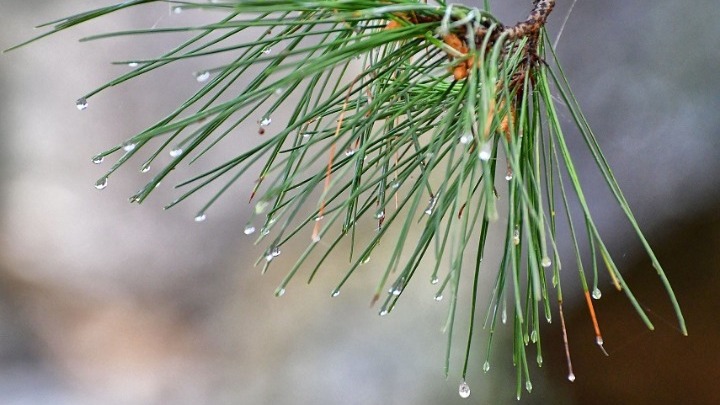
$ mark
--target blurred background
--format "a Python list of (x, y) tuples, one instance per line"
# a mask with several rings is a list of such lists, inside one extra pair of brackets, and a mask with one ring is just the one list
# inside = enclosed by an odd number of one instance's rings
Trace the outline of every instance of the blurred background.
[[(328, 294), (344, 273), (345, 261), (326, 266), (311, 286), (295, 281), (281, 299), (272, 294), (299, 248), (287, 248), (265, 277), (250, 264), (262, 253), (242, 232), (251, 210), (245, 198), (252, 176), (210, 211), (206, 222), (192, 221), (203, 195), (168, 211), (160, 209), (178, 194), (166, 183), (142, 206), (126, 202), (149, 175), (123, 168), (101, 192), (92, 186), (111, 164), (92, 165), (90, 157), (154, 123), (199, 88), (191, 72), (203, 69), (202, 61), (180, 64), (94, 96), (87, 111), (77, 112), (75, 99), (129, 69), (110, 61), (154, 56), (173, 47), (178, 38), (168, 35), (78, 43), (82, 36), (115, 30), (211, 21), (217, 17), (200, 11), (171, 12), (167, 4), (153, 4), (108, 17), (0, 56), (0, 404), (392, 404), (515, 403), (515, 371), (512, 366), (509, 326), (498, 334), (489, 373), (482, 373), (486, 335), (478, 331), (470, 373), (471, 399), (462, 401), (457, 394), (463, 339), (457, 340), (450, 379), (444, 379), (443, 362), (446, 339), (442, 332), (448, 302), (434, 302), (431, 283), (416, 282), (389, 316), (381, 318), (368, 305), (380, 268), (355, 276), (336, 299)], [(647, 331), (624, 296), (602, 278), (603, 298), (595, 303), (609, 356), (599, 353), (572, 265), (564, 273), (567, 323), (577, 382), (568, 383), (559, 322), (543, 326), (543, 368), (531, 363), (534, 391), (522, 397), (524, 403), (590, 404), (595, 403), (720, 403), (719, 370), (720, 256), (720, 90), (717, 7), (714, 1), (581, 1), (577, 3), (558, 44), (558, 52), (572, 86), (640, 223), (672, 282), (686, 315), (690, 336), (681, 336), (666, 295), (641, 247), (576, 136), (569, 132), (595, 219), (618, 264), (657, 328)], [(40, 33), (32, 26), (112, 2), (104, 1), (67, 2), (0, 0), (0, 48), (6, 48)], [(527, 15), (529, 1), (493, 2), (494, 10), (508, 24)], [(571, 2), (559, 1), (548, 28), (555, 36)], [(238, 136), (226, 153), (243, 150)], [(483, 284), (491, 284), (495, 270), (488, 267)], [(572, 254), (567, 244), (560, 246), (565, 256)], [(252, 122), (243, 131), (258, 132)], [(173, 180), (186, 178), (184, 169)], [(488, 302), (481, 297), (482, 314)]]

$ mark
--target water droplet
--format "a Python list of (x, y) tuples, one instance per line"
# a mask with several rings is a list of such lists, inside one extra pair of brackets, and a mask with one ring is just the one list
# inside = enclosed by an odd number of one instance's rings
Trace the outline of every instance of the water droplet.
[(601, 291), (597, 288), (595, 288), (592, 292), (592, 296), (594, 299), (599, 300), (602, 296), (602, 295)]
[(458, 392), (461, 398), (467, 398), (470, 396), (471, 392), (469, 385), (464, 380), (459, 386)]
[(270, 253), (273, 257), (278, 257), (281, 253), (281, 252), (278, 246), (275, 246), (271, 248)]
[(431, 284), (433, 284), (434, 285), (439, 283), (439, 278), (436, 276), (435, 276), (431, 278)]
[(140, 196), (139, 194), (135, 194), (128, 199), (129, 203), (139, 203), (140, 201)]
[(398, 189), (400, 186), (400, 182), (398, 181), (394, 181), (391, 185), (392, 188), (394, 189)]
[(549, 268), (552, 263), (549, 257), (546, 256), (541, 259), (541, 266), (547, 268), (548, 266)]
[(349, 157), (353, 156), (356, 152), (356, 150), (351, 148), (345, 151), (345, 156)]
[(139, 64), (136, 62), (129, 62), (128, 65), (128, 67), (137, 67)]
[(260, 122), (260, 124), (262, 127), (266, 127), (270, 125), (272, 123), (272, 119), (269, 117), (263, 117)]
[(368, 256), (364, 258), (361, 262), (361, 264), (367, 264), (370, 260), (370, 256)]
[(169, 155), (174, 158), (176, 158), (180, 156), (183, 152), (182, 148), (178, 147), (176, 147), (169, 152)]
[(269, 47), (265, 48), (262, 51), (263, 54), (270, 54), (272, 51), (273, 50)]
[(321, 221), (324, 217), (323, 215), (320, 215), (314, 218), (315, 222), (317, 222)]
[(178, 14), (182, 13), (183, 12), (183, 8), (180, 6), (175, 6), (177, 7), (173, 7), (173, 13)]
[(403, 290), (401, 286), (396, 286), (398, 287), (395, 287), (390, 291), (392, 295), (397, 296), (399, 296), (402, 292)]
[(428, 205), (425, 210), (425, 214), (430, 215), (432, 214), (435, 207), (437, 203), (438, 197), (439, 196), (435, 195), (429, 201)]
[(92, 157), (92, 162), (95, 164), (99, 164), (103, 162), (104, 160), (104, 156), (100, 155), (99, 155)]
[(603, 338), (600, 336), (596, 336), (596, 344), (600, 346), (603, 346), (604, 342)]
[(503, 308), (501, 314), (501, 320), (503, 324), (506, 324), (507, 322), (507, 312), (506, 308)]
[(377, 219), (381, 219), (385, 218), (385, 211), (381, 209), (382, 210), (377, 211), (375, 215), (376, 220)]
[(537, 342), (537, 332), (536, 330), (532, 330), (530, 336), (530, 338), (533, 343)]
[(459, 139), (461, 144), (467, 144), (471, 142), (473, 138), (472, 134), (470, 133), (465, 133)]
[(487, 373), (490, 369), (490, 365), (489, 361), (485, 361), (483, 365), (483, 371)]
[(284, 89), (282, 88), (277, 88), (275, 91), (275, 95), (277, 96), (281, 96), (284, 92)]
[(309, 139), (312, 135), (311, 133), (307, 132), (302, 135), (304, 139)]
[(136, 148), (137, 144), (131, 141), (129, 141), (124, 143), (123, 143), (122, 147), (124, 151), (129, 152), (133, 151)]
[(273, 259), (274, 258), (272, 254), (268, 251), (265, 255), (265, 259), (267, 262), (271, 262)]
[(203, 72), (199, 72), (195, 74), (196, 81), (200, 83), (205, 82), (209, 79), (211, 74), (210, 73), (209, 71), (205, 71)]
[(95, 184), (95, 188), (99, 190), (101, 190), (107, 187), (108, 179), (107, 177), (103, 177), (98, 180), (97, 181)]
[(379, 312), (379, 316), (384, 316), (388, 314), (388, 313), (387, 309), (383, 309)]
[(243, 231), (245, 235), (249, 235), (253, 234), (256, 230), (256, 228), (252, 225), (248, 224), (244, 229), (244, 231)]
[(442, 301), (443, 297), (443, 295), (439, 293), (435, 295), (434, 300), (439, 302)]
[(570, 382), (574, 382), (576, 378), (575, 374), (572, 372), (570, 372), (567, 377)]
[(280, 297), (284, 295), (285, 293), (285, 288), (278, 288), (275, 293), (276, 297)]
[(491, 158), (492, 146), (490, 142), (485, 142), (481, 147), (479, 151), (479, 158), (484, 161), (488, 161)]
[(269, 228), (265, 227), (262, 227), (260, 231), (260, 235), (263, 236), (265, 236), (269, 234), (270, 232)]
[(339, 289), (336, 289), (332, 291), (331, 296), (332, 297), (337, 297), (340, 293)]
[(142, 173), (146, 173), (150, 170), (151, 166), (150, 167), (150, 162), (146, 162), (141, 168), (140, 172)]
[(506, 173), (505, 179), (508, 181), (511, 181), (513, 178), (513, 173), (514, 175), (512, 168), (508, 167)]
[(87, 109), (88, 105), (88, 103), (87, 99), (83, 97), (84, 98), (81, 98), (76, 101), (76, 105), (77, 109), (81, 111)]
[(531, 381), (526, 381), (525, 387), (526, 389), (529, 393), (532, 392), (532, 388), (533, 388)]
[(513, 238), (512, 236), (513, 244), (515, 245), (519, 245), (520, 243), (520, 235), (518, 227), (516, 226), (513, 232)]
[(195, 222), (201, 222), (205, 221), (207, 217), (205, 213), (199, 213), (194, 219)]

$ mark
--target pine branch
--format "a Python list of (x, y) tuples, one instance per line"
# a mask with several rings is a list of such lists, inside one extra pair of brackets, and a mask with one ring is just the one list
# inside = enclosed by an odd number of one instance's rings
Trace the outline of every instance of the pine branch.
[[(247, 193), (255, 211), (244, 232), (249, 235), (260, 229), (257, 241), (268, 247), (256, 264), (267, 270), (286, 244), (306, 238), (307, 246), (274, 293), (281, 297), (300, 271), (309, 270), (311, 282), (344, 238), (351, 239), (350, 266), (330, 295), (337, 296), (354, 272), (370, 259), (381, 242), (394, 246), (371, 300), (382, 316), (390, 313), (416, 274), (428, 272), (426, 257), (435, 256), (430, 282), (438, 286), (436, 301), (448, 296), (446, 372), (450, 373), (450, 356), (458, 305), (471, 307), (459, 395), (469, 397), (470, 387), (464, 382), (471, 358), (472, 337), (479, 318), (479, 281), (490, 225), (498, 220), (497, 203), (506, 204), (505, 243), (484, 326), (489, 330), (484, 370), (489, 371), (492, 340), (498, 321), (506, 324), (508, 300), (514, 334), (513, 360), (518, 369), (518, 398), (523, 387), (532, 390), (526, 351), (532, 341), (541, 365), (540, 322), (552, 318), (552, 301), (557, 299), (568, 363), (568, 379), (574, 380), (562, 308), (561, 259), (555, 242), (558, 232), (557, 212), (565, 211), (579, 276), (598, 345), (604, 346), (594, 300), (599, 299), (597, 252), (619, 290), (623, 290), (649, 329), (654, 328), (619, 272), (593, 220), (559, 120), (553, 90), (563, 100), (600, 171), (647, 252), (672, 301), (683, 332), (687, 333), (683, 317), (669, 282), (642, 233), (573, 94), (545, 33), (545, 23), (555, 4), (554, 0), (535, 0), (527, 20), (505, 27), (489, 10), (437, 2), (432, 4), (415, 0), (266, 0), (262, 1), (168, 2), (178, 8), (216, 10), (224, 17), (213, 24), (105, 33), (82, 39), (88, 41), (120, 36), (140, 36), (183, 31), (194, 36), (157, 58), (120, 61), (134, 69), (82, 96), (76, 104), (82, 111), (97, 93), (178, 61), (220, 54), (232, 57), (227, 64), (195, 73), (203, 88), (154, 125), (92, 158), (95, 163), (117, 156), (117, 160), (95, 185), (105, 189), (111, 174), (131, 163), (138, 152), (161, 143), (139, 167), (146, 172), (164, 151), (173, 158), (129, 201), (142, 203), (178, 165), (202, 160), (242, 123), (257, 119), (260, 144), (177, 185), (182, 192), (166, 209), (217, 183), (220, 188), (198, 212), (195, 221), (204, 221), (213, 204), (241, 178), (260, 168), (254, 188)], [(18, 46), (115, 12), (155, 1), (131, 1), (79, 14), (45, 24), (51, 30)], [(593, 280), (591, 293), (578, 236), (579, 224), (587, 232)], [(463, 270), (472, 272), (472, 294), (468, 299), (459, 295)], [(238, 35), (258, 26), (264, 30), (254, 42), (237, 41)], [(581, 222), (571, 215), (569, 207), (573, 192), (582, 210)], [(376, 230), (367, 243), (360, 242), (359, 232), (367, 231), (370, 216)], [(248, 77), (251, 66), (263, 69), (242, 88), (238, 80)], [(282, 109), (291, 112), (279, 128), (272, 116)], [(466, 253), (475, 254), (475, 266), (470, 270), (462, 263)], [(553, 68), (546, 61), (546, 48), (551, 51)], [(448, 262), (447, 272), (441, 272), (441, 262)]]

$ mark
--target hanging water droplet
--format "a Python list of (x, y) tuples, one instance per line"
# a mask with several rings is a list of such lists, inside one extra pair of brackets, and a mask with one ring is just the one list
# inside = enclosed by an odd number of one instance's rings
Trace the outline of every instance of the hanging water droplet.
[(284, 295), (285, 293), (285, 288), (278, 288), (275, 293), (276, 297), (280, 297)]
[(272, 51), (273, 50), (269, 47), (267, 47), (262, 50), (263, 55), (264, 54), (270, 54)]
[(490, 369), (490, 365), (489, 361), (485, 361), (483, 365), (483, 371), (487, 373)]
[(340, 293), (339, 289), (336, 289), (332, 291), (331, 296), (332, 297), (337, 297)]
[(268, 250), (265, 255), (265, 259), (267, 262), (271, 262), (273, 260), (274, 256)]
[(398, 286), (392, 289), (391, 290), (391, 294), (395, 296), (399, 296), (402, 292), (403, 290), (401, 286)]
[(272, 123), (272, 119), (269, 117), (263, 117), (260, 122), (260, 124), (262, 127), (266, 127), (270, 125)]
[(361, 264), (367, 264), (370, 260), (370, 256), (368, 256), (364, 258), (361, 262)]
[(503, 324), (506, 324), (507, 322), (507, 312), (506, 308), (503, 308), (501, 314), (501, 320)]
[(180, 6), (175, 6), (177, 7), (173, 7), (172, 12), (176, 14), (179, 14), (183, 12), (183, 8)]
[(169, 155), (174, 158), (176, 158), (180, 156), (183, 152), (182, 148), (178, 147), (176, 147), (169, 152)]
[(256, 230), (256, 228), (252, 225), (249, 224), (245, 226), (244, 231), (243, 231), (245, 235), (249, 235), (253, 234)]
[(600, 336), (596, 336), (596, 343), (597, 345), (602, 347), (604, 343), (604, 341), (602, 337)]
[(311, 133), (307, 132), (306, 132), (302, 135), (304, 139), (309, 139), (312, 135)]
[(513, 232), (513, 238), (512, 236), (513, 244), (515, 245), (519, 245), (520, 243), (520, 237), (519, 228), (516, 226)]
[(471, 391), (469, 386), (464, 380), (459, 386), (458, 392), (460, 397), (465, 399), (469, 397), (471, 393)]
[(270, 252), (273, 257), (278, 257), (281, 253), (281, 252), (278, 246), (275, 246), (271, 248)]
[(199, 72), (195, 74), (196, 81), (200, 83), (205, 82), (209, 79), (211, 74), (210, 73), (209, 71), (202, 71), (204, 72)]
[(95, 164), (99, 164), (103, 162), (104, 160), (104, 156), (100, 155), (97, 155), (92, 158), (92, 162)]
[(375, 217), (377, 219), (381, 219), (385, 218), (385, 211), (381, 209), (376, 212)]
[(392, 181), (391, 187), (394, 189), (398, 189), (400, 186), (400, 182), (398, 181), (394, 181), (393, 183)]
[(106, 177), (104, 177), (100, 179), (95, 183), (95, 188), (99, 190), (106, 188), (108, 182), (108, 178)]
[(321, 236), (318, 234), (313, 234), (311, 237), (312, 242), (315, 243), (319, 243), (321, 239)]
[(314, 218), (315, 222), (317, 222), (321, 221), (324, 217), (323, 215), (320, 215)]
[(275, 91), (275, 95), (277, 96), (281, 96), (284, 92), (284, 89), (282, 88), (277, 88)]
[(574, 382), (576, 378), (576, 377), (573, 372), (570, 372), (567, 377), (570, 382)]
[(525, 386), (526, 389), (529, 393), (532, 392), (532, 388), (533, 388), (531, 381), (527, 380)]
[(537, 342), (537, 332), (536, 330), (532, 330), (530, 336), (530, 338), (533, 343)]
[(508, 181), (511, 181), (513, 178), (514, 173), (513, 172), (512, 168), (508, 167), (506, 173), (505, 179)]
[(443, 297), (444, 296), (440, 293), (439, 293), (434, 296), (434, 300), (439, 302), (442, 301)]
[(122, 147), (124, 151), (129, 152), (133, 151), (136, 147), (138, 145), (134, 142), (130, 141), (123, 143)]
[(269, 234), (270, 232), (269, 228), (265, 227), (262, 227), (260, 231), (260, 235), (263, 236), (265, 236)]
[(481, 147), (478, 155), (480, 159), (484, 161), (488, 161), (491, 158), (492, 146), (490, 142), (485, 142)]
[(463, 144), (467, 144), (471, 142), (473, 138), (472, 134), (470, 133), (464, 133), (460, 138), (460, 143)]
[(207, 217), (205, 213), (199, 213), (194, 219), (195, 222), (201, 222), (205, 221)]
[(128, 67), (133, 67), (133, 68), (138, 66), (139, 64), (136, 62), (129, 62), (128, 65)]
[(150, 162), (146, 162), (141, 168), (140, 172), (142, 173), (146, 173), (150, 170), (151, 166), (150, 167)]
[(84, 98), (81, 98), (76, 101), (76, 105), (77, 109), (81, 111), (87, 109), (88, 105), (88, 103), (87, 99), (83, 97)]
[(432, 214), (435, 207), (437, 203), (438, 197), (439, 196), (435, 195), (429, 201), (428, 205), (425, 210), (425, 214), (430, 215)]
[(437, 276), (433, 276), (431, 279), (431, 284), (433, 284), (434, 285), (439, 283), (439, 278)]
[(549, 257), (546, 256), (541, 259), (541, 266), (547, 268), (548, 266), (549, 268), (552, 263)]
[(379, 316), (384, 316), (388, 314), (388, 313), (387, 309), (383, 309), (379, 312)]
[(592, 292), (592, 297), (597, 300), (598, 300), (602, 297), (602, 293), (601, 292), (598, 288), (594, 288), (594, 289)]
[(345, 156), (349, 157), (353, 156), (356, 152), (356, 150), (351, 148), (350, 148), (345, 151)]

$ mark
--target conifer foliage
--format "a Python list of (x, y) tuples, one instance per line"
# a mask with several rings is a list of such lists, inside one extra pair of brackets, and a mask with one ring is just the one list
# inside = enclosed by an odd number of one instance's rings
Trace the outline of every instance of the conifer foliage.
[[(355, 271), (370, 259), (383, 264), (372, 299), (381, 316), (390, 313), (412, 281), (426, 281), (438, 286), (436, 300), (446, 296), (448, 303), (446, 372), (450, 372), (450, 350), (458, 305), (470, 307), (459, 395), (469, 397), (471, 389), (464, 381), (471, 360), (473, 331), (481, 326), (489, 330), (483, 368), (488, 371), (492, 338), (499, 321), (512, 325), (515, 345), (512, 359), (518, 370), (517, 394), (531, 387), (527, 351), (532, 345), (541, 364), (540, 325), (551, 320), (555, 301), (563, 330), (561, 268), (578, 272), (599, 347), (603, 342), (594, 301), (600, 298), (598, 270), (608, 271), (616, 289), (623, 290), (648, 328), (654, 328), (620, 273), (593, 220), (557, 113), (560, 108), (572, 119), (604, 179), (647, 252), (672, 301), (684, 333), (685, 323), (667, 278), (633, 216), (594, 135), (580, 109), (549, 40), (544, 26), (554, 7), (555, 0), (534, 0), (526, 20), (506, 26), (492, 14), (488, 0), (482, 8), (419, 0), (237, 0), (170, 2), (134, 0), (77, 14), (44, 25), (48, 30), (40, 38), (125, 9), (155, 3), (167, 3), (173, 12), (212, 11), (219, 19), (211, 24), (105, 33), (82, 39), (88, 41), (117, 36), (143, 36), (171, 32), (190, 33), (190, 37), (156, 58), (115, 62), (133, 67), (131, 71), (82, 96), (77, 102), (78, 109), (85, 110), (96, 93), (178, 61), (221, 54), (231, 61), (195, 74), (202, 88), (154, 125), (92, 158), (95, 163), (114, 158), (115, 162), (95, 185), (101, 190), (118, 169), (138, 164), (144, 172), (164, 153), (172, 157), (130, 200), (141, 204), (176, 167), (205, 158), (209, 150), (249, 136), (235, 129), (243, 123), (257, 121), (259, 142), (238, 155), (177, 184), (179, 196), (168, 209), (201, 190), (213, 190), (194, 220), (204, 221), (213, 204), (243, 176), (257, 176), (253, 189), (247, 192), (255, 213), (245, 230), (267, 249), (258, 262), (266, 272), (285, 244), (298, 240), (307, 246), (275, 291), (279, 297), (302, 273), (312, 280), (343, 240), (350, 240), (348, 269), (330, 295), (337, 296)], [(499, 269), (482, 265), (490, 230), (505, 235)], [(575, 261), (560, 258), (556, 243), (559, 225), (568, 226)], [(482, 272), (496, 271), (495, 285), (489, 301), (478, 294), (478, 278)], [(392, 247), (389, 257), (373, 257), (374, 250), (385, 242)], [(460, 284), (472, 282), (471, 296), (460, 296)], [(574, 380), (566, 335), (568, 378)], [(580, 205), (579, 219), (570, 214), (570, 204)], [(289, 113), (286, 121), (274, 120), (281, 110)], [(239, 40), (254, 32), (258, 34), (254, 41)], [(586, 240), (587, 248), (580, 248), (578, 238)]]

